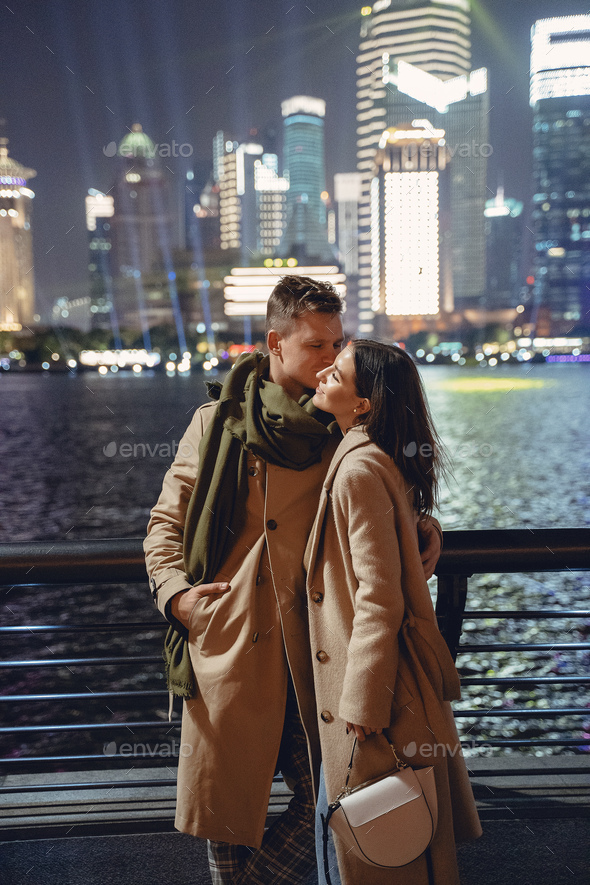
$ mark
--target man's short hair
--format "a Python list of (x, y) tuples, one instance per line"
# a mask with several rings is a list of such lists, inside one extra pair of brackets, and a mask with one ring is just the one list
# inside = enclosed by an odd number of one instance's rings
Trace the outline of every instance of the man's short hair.
[(272, 329), (284, 336), (288, 335), (291, 322), (295, 319), (303, 316), (308, 312), (334, 315), (342, 313), (343, 303), (335, 288), (331, 284), (314, 280), (308, 277), (291, 275), (286, 275), (280, 279), (269, 298), (266, 317), (266, 329), (267, 333)]

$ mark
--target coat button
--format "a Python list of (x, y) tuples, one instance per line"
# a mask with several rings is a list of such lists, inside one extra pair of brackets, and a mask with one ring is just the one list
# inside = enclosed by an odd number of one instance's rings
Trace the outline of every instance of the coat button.
[(278, 523), (274, 520), (272, 519), (267, 521), (267, 528), (272, 531), (276, 530)]
[(261, 582), (262, 579), (260, 575), (259, 574), (256, 578), (256, 585), (258, 586)]
[(248, 470), (248, 474), (253, 477), (257, 476), (258, 475), (258, 471), (256, 468), (256, 467), (251, 466)]
[(321, 712), (321, 718), (325, 723), (329, 723), (333, 721), (333, 716), (330, 711), (325, 710)]
[(322, 602), (323, 600), (323, 594), (317, 591), (312, 594), (312, 601), (318, 604)]
[(323, 650), (319, 650), (316, 654), (316, 659), (320, 662), (324, 662), (328, 659), (329, 655), (324, 651)]

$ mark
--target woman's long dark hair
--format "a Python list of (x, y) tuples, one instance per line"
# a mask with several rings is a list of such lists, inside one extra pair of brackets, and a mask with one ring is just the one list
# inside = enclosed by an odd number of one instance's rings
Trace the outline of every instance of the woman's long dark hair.
[(421, 516), (429, 515), (437, 503), (440, 475), (446, 471), (446, 457), (432, 421), (420, 375), (410, 355), (397, 346), (384, 344), (370, 340), (356, 340), (351, 343), (354, 355), (357, 394), (371, 401), (371, 409), (358, 421), (363, 424), (370, 439), (392, 458), (414, 491), (414, 506)]

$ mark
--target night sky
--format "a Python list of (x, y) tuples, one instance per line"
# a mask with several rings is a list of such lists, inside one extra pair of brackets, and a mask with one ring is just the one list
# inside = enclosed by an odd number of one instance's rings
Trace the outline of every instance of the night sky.
[[(1, 65), (0, 112), (11, 155), (39, 173), (30, 184), (35, 191), (34, 216), (35, 271), (38, 309), (49, 307), (57, 296), (77, 297), (87, 294), (87, 240), (83, 201), (89, 186), (107, 190), (113, 185), (115, 162), (102, 148), (120, 139), (137, 120), (157, 144), (190, 145), (193, 157), (164, 160), (176, 176), (183, 176), (191, 160), (210, 160), (212, 137), (222, 128), (239, 140), (247, 139), (252, 128), (277, 134), (277, 148), (281, 147), (280, 101), (301, 92), (327, 100), (326, 137), (328, 188), (332, 192), (332, 174), (355, 170), (355, 72), (359, 38), (361, 0), (82, 0), (11, 0), (0, 7)], [(472, 0), (473, 67), (488, 66), (492, 93), (490, 187), (503, 175), (507, 195), (529, 202), (531, 191), (531, 110), (528, 104), (530, 28), (537, 18), (588, 12), (588, 0)]]

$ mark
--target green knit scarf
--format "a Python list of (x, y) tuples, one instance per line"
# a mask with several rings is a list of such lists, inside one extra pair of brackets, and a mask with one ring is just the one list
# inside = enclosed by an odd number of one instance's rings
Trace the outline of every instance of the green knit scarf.
[[(247, 452), (252, 453), (271, 464), (300, 471), (320, 461), (324, 446), (336, 426), (331, 415), (317, 410), (307, 395), (297, 402), (290, 398), (281, 386), (268, 380), (269, 358), (257, 352), (240, 357), (222, 384), (209, 385), (209, 395), (218, 401), (216, 411), (199, 445), (199, 466), (198, 477), (188, 506), (184, 534), (184, 566), (188, 580), (194, 586), (212, 581), (225, 558), (231, 539), (240, 532), (247, 494)], [(197, 688), (188, 650), (188, 630), (174, 618), (165, 639), (164, 655), (169, 690), (175, 695), (189, 698), (195, 696)]]

